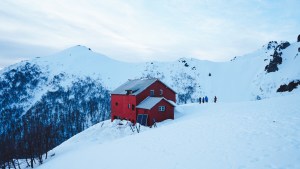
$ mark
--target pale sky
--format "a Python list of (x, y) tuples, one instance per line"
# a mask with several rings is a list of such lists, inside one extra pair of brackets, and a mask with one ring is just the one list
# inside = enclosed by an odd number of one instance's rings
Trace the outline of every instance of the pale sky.
[(235, 56), (239, 56), (256, 50), (271, 40), (295, 42), (300, 30), (300, 0), (168, 0), (51, 0), (0, 0), (0, 69), (19, 61), (36, 57), (49, 55), (79, 44), (89, 47), (94, 51), (118, 60), (131, 62), (157, 60), (162, 61), (174, 60), (183, 57), (191, 57), (204, 60), (219, 61), (229, 60)]

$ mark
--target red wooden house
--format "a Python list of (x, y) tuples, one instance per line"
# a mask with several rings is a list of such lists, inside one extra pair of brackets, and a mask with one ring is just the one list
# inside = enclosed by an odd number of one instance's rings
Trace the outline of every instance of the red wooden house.
[(154, 122), (158, 122), (162, 121), (166, 119), (174, 119), (174, 109), (176, 101), (176, 92), (163, 83), (158, 79), (138, 79), (134, 80), (130, 80), (111, 92), (111, 120), (118, 119), (125, 119), (130, 121), (134, 123), (138, 122), (139, 123), (146, 126), (151, 126)]

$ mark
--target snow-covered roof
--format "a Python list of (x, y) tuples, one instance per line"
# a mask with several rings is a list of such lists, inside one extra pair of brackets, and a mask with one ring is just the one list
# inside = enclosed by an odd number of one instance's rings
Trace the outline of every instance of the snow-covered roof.
[(169, 103), (174, 106), (176, 106), (176, 104), (173, 104), (175, 103), (171, 101), (166, 99), (163, 97), (147, 97), (146, 99), (141, 102), (141, 103), (136, 106), (136, 108), (149, 109), (151, 109), (153, 107), (162, 100), (166, 100)]
[(129, 95), (136, 95), (140, 93), (156, 81), (159, 79), (154, 78), (152, 79), (140, 79), (130, 80), (125, 83), (110, 93), (113, 94), (126, 94), (128, 90), (131, 90), (133, 92)]

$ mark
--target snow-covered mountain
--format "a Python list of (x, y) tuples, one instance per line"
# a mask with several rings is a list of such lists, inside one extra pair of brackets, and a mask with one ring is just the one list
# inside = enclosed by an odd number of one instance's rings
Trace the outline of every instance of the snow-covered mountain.
[(167, 62), (126, 63), (113, 60), (103, 55), (98, 54), (85, 47), (77, 46), (66, 50), (56, 55), (42, 58), (34, 60), (33, 62), (44, 67), (48, 67), (48, 71), (57, 74), (65, 72), (74, 76), (84, 77), (89, 76), (95, 79), (101, 79), (103, 86), (110, 90), (114, 89), (129, 79), (145, 77), (155, 77), (160, 79), (175, 89), (178, 93), (178, 100), (180, 103), (191, 102), (195, 102), (199, 96), (206, 96), (212, 97), (216, 95), (222, 101), (229, 101), (254, 100), (283, 95), (276, 91), (280, 86), (300, 79), (300, 69), (297, 63), (300, 61), (298, 49), (300, 45), (299, 41), (292, 44), (288, 42), (281, 42), (271, 41), (260, 49), (244, 56), (236, 57), (232, 60), (228, 62), (214, 62), (199, 60), (191, 58), (182, 58), (175, 61)]
[[(62, 87), (68, 87), (77, 79), (84, 79), (88, 77), (101, 83), (104, 88), (111, 90), (117, 87), (129, 79), (145, 77), (157, 77), (175, 89), (179, 95), (191, 92), (191, 99), (178, 100), (190, 102), (195, 101), (200, 96), (206, 95), (211, 97), (217, 95), (223, 101), (256, 100), (258, 95), (261, 99), (273, 96), (281, 96), (276, 90), (282, 85), (300, 79), (300, 69), (297, 63), (300, 61), (298, 50), (300, 43), (298, 42), (291, 44), (287, 42), (281, 42), (271, 41), (260, 49), (244, 56), (236, 57), (228, 62), (215, 62), (199, 60), (191, 58), (182, 58), (176, 61), (166, 62), (127, 63), (118, 61), (94, 52), (89, 48), (82, 46), (77, 46), (70, 48), (51, 56), (36, 58), (30, 61), (24, 61), (20, 63), (1, 70), (1, 81), (5, 80), (4, 74), (31, 65), (39, 69), (44, 77), (65, 76), (59, 82)], [(50, 89), (42, 86), (41, 91), (35, 99), (39, 100), (42, 95)], [(277, 57), (281, 60), (278, 64)], [(189, 92), (188, 87), (192, 87)]]
[[(26, 148), (28, 152), (31, 145), (41, 144), (42, 150), (33, 150), (25, 156), (31, 156), (37, 151), (45, 152), (68, 138), (92, 125), (109, 118), (110, 114), (110, 101), (109, 92), (129, 79), (157, 77), (177, 91), (177, 99), (179, 104), (197, 102), (199, 97), (206, 96), (210, 98), (217, 96), (220, 102), (250, 101), (291, 94), (300, 91), (296, 88), (300, 83), (299, 51), (300, 43), (276, 42), (272, 41), (258, 50), (244, 56), (237, 57), (227, 62), (215, 62), (205, 61), (189, 58), (182, 58), (176, 61), (166, 62), (127, 63), (118, 61), (97, 53), (84, 46), (76, 46), (53, 55), (22, 62), (0, 70), (0, 125), (1, 141), (8, 144), (8, 140), (14, 140), (15, 144), (3, 145), (7, 150), (0, 150), (4, 152), (9, 149), (19, 149)], [(47, 144), (37, 141), (35, 137), (49, 138)], [(48, 135), (40, 135), (36, 133), (48, 133)], [(12, 158), (6, 155), (5, 158)]]

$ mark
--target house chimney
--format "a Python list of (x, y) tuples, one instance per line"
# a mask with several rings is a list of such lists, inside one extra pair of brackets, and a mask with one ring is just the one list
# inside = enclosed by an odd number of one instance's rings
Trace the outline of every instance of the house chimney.
[(132, 90), (126, 90), (126, 95), (132, 94)]

